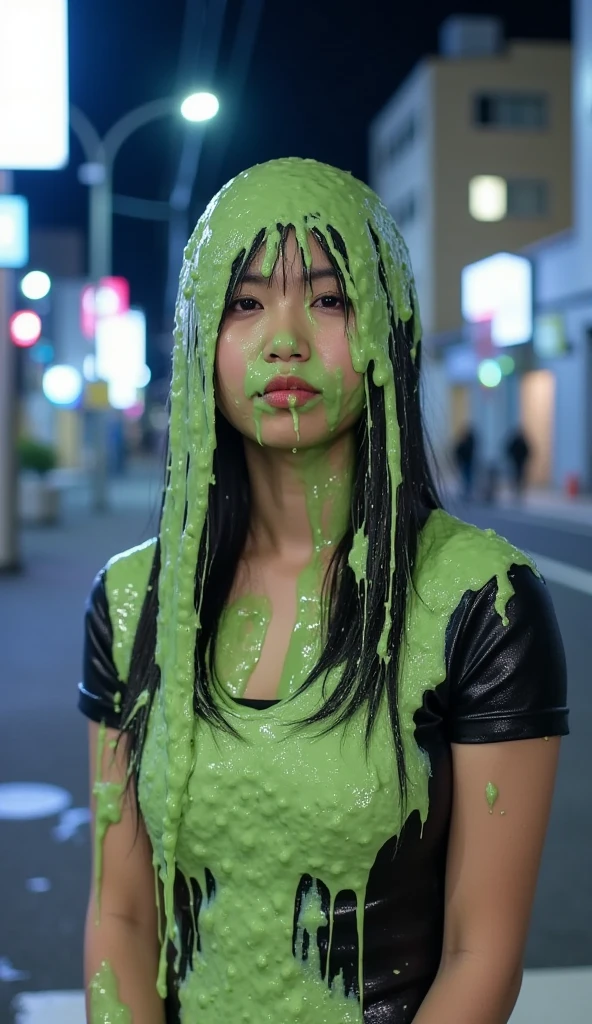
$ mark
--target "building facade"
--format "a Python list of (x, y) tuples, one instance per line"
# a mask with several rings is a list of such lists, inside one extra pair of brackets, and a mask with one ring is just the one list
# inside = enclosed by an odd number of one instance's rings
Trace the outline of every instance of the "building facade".
[(592, 491), (592, 0), (573, 0), (573, 29), (573, 228), (557, 238), (548, 240), (526, 250), (534, 265), (535, 351), (538, 372), (547, 379), (551, 442), (552, 481), (556, 487), (565, 487), (566, 482), (573, 481), (583, 490)]
[(408, 243), (417, 282), (424, 331), (426, 363), (424, 405), (428, 426), (439, 460), (445, 458), (455, 437), (472, 416), (472, 382), (475, 378), (474, 362), (459, 350), (446, 357), (447, 349), (462, 346), (461, 273), (465, 266), (498, 251), (517, 252), (540, 239), (567, 229), (572, 221), (571, 186), (571, 47), (565, 42), (505, 42), (498, 19), (465, 17), (449, 19), (442, 28), (440, 54), (422, 61), (371, 124), (369, 162), (371, 183), (391, 211)]

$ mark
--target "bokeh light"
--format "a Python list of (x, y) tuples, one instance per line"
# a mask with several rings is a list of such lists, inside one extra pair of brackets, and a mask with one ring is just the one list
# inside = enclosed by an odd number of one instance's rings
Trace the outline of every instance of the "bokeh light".
[(38, 300), (47, 296), (51, 289), (51, 280), (48, 274), (42, 271), (35, 270), (30, 272), (24, 276), (20, 285), (23, 295), (30, 300)]
[(498, 362), (492, 359), (486, 359), (479, 364), (478, 371), (478, 378), (480, 382), (484, 387), (491, 388), (498, 386), (502, 379), (502, 371)]
[(81, 374), (75, 367), (68, 365), (54, 365), (44, 372), (42, 387), (44, 395), (52, 404), (63, 407), (71, 406), (75, 404), (81, 396), (83, 388), (83, 379)]
[(10, 320), (10, 336), (14, 344), (18, 347), (27, 348), (33, 346), (39, 339), (42, 332), (42, 323), (38, 314), (30, 310), (25, 310), (14, 313)]

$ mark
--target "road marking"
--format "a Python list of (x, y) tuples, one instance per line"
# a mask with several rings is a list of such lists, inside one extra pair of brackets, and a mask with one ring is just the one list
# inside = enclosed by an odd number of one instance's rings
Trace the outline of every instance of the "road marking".
[(16, 1013), (13, 1024), (85, 1024), (86, 1019), (84, 993), (80, 991), (49, 991), (47, 992), (21, 993), (14, 998), (13, 1005)]
[[(526, 971), (520, 996), (509, 1024), (556, 1024), (563, 1020), (571, 1024), (589, 1024), (592, 1001), (592, 967)], [(85, 1024), (84, 992), (38, 992), (34, 993), (21, 993), (14, 1001), (16, 1013), (14, 1024)]]
[(530, 552), (531, 557), (544, 577), (549, 581), (592, 596), (592, 572), (550, 558), (545, 556)]
[(50, 784), (20, 782), (0, 784), (0, 820), (26, 820), (52, 816), (62, 811), (72, 803), (71, 794), (64, 789)]

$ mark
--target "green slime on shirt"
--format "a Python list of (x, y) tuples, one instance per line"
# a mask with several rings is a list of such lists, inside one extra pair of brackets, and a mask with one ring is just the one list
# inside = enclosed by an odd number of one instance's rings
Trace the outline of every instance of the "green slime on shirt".
[[(379, 850), (404, 825), (388, 714), (383, 707), (366, 750), (364, 713), (327, 733), (293, 724), (314, 712), (323, 698), (323, 682), (298, 690), (319, 652), (321, 553), (328, 540), (322, 524), (325, 506), (342, 516), (344, 510), (307, 468), (307, 492), (314, 558), (299, 579), (297, 626), (280, 685), (280, 701), (264, 713), (233, 704), (232, 699), (258, 657), (267, 628), (259, 594), (244, 602), (245, 613), (254, 615), (250, 638), (235, 655), (234, 673), (219, 696), (236, 734), (213, 730), (193, 715), (194, 649), (200, 614), (194, 605), (195, 567), (206, 514), (215, 442), (214, 357), (233, 260), (265, 229), (264, 275), (273, 273), (280, 239), (277, 224), (292, 224), (306, 264), (310, 263), (309, 233), (314, 226), (322, 233), (342, 273), (356, 319), (349, 343), (354, 369), (384, 389), (388, 475), (384, 498), (392, 507), (390, 564), (385, 567), (390, 583), (378, 653), (387, 661), (393, 581), (396, 492), (400, 479), (400, 453), (393, 370), (388, 351), (390, 320), (406, 321), (418, 310), (408, 255), (392, 219), (376, 195), (349, 175), (309, 160), (279, 160), (244, 172), (222, 189), (206, 209), (186, 249), (176, 319), (171, 398), (169, 477), (162, 516), (157, 653), (162, 681), (151, 711), (139, 783), (140, 803), (163, 885), (165, 926), (157, 990), (165, 996), (166, 937), (175, 942), (173, 886), (176, 869), (198, 881), (204, 898), (196, 915), (201, 945), (180, 991), (183, 1024), (217, 1024), (222, 1019), (267, 1024), (296, 1019), (301, 1024), (344, 1024), (363, 1021), (362, 1001), (346, 996), (340, 978), (330, 985), (322, 978), (315, 932), (324, 925), (331, 939), (335, 897), (347, 889), (356, 895), (360, 990), (362, 986), (364, 895), (370, 871)], [(409, 597), (400, 683), (400, 718), (409, 782), (405, 815), (427, 819), (429, 763), (415, 742), (413, 717), (426, 691), (445, 680), (445, 627), (464, 593), (497, 577), (497, 610), (502, 616), (513, 592), (507, 569), (528, 560), (505, 541), (461, 523), (442, 512), (433, 512), (421, 534), (415, 572), (415, 590)], [(134, 633), (148, 579), (154, 549), (144, 546), (114, 560), (108, 568), (107, 585), (117, 670), (123, 680), (127, 675)], [(330, 891), (330, 906), (324, 910), (316, 882), (303, 901), (297, 926), (297, 943), (310, 936), (308, 959), (301, 963), (292, 953), (294, 902), (301, 878), (307, 873)], [(356, 535), (349, 561), (360, 585), (366, 579), (367, 535), (363, 526)], [(347, 249), (348, 265), (333, 244), (330, 225), (339, 231)], [(344, 414), (338, 386), (334, 386), (336, 415), (326, 403), (328, 418)], [(207, 900), (206, 869), (216, 878), (216, 893)], [(228, 637), (242, 616), (227, 609)], [(379, 279), (379, 254), (385, 269), (388, 296)], [(326, 694), (339, 682), (334, 672), (324, 682)], [(421, 332), (415, 315), (415, 344)]]
[[(193, 722), (194, 756), (183, 805), (176, 864), (186, 878), (195, 877), (206, 894), (206, 867), (216, 879), (216, 894), (196, 912), (202, 950), (193, 949), (194, 968), (181, 987), (182, 1024), (213, 1024), (221, 1019), (252, 1020), (254, 1024), (273, 1024), (294, 1019), (307, 1024), (361, 1024), (362, 1008), (356, 998), (346, 997), (341, 977), (334, 980), (331, 989), (321, 977), (318, 946), (311, 940), (308, 959), (302, 964), (292, 953), (294, 902), (303, 873), (321, 881), (330, 891), (330, 908), (323, 910), (318, 889), (313, 886), (300, 909), (295, 950), (302, 948), (303, 932), (332, 927), (335, 898), (341, 890), (354, 890), (357, 902), (360, 963), (363, 955), (363, 912), (366, 884), (378, 851), (403, 825), (388, 715), (381, 713), (366, 756), (363, 715), (323, 736), (311, 729), (295, 729), (292, 722), (312, 712), (322, 697), (317, 685), (262, 712), (234, 705), (235, 680), (228, 680), (224, 708), (239, 736), (215, 731), (200, 721)], [(514, 564), (531, 564), (509, 543), (435, 510), (421, 533), (415, 576), (416, 591), (410, 597), (407, 616), (407, 638), (401, 676), (401, 726), (409, 777), (407, 816), (417, 811), (423, 823), (428, 813), (429, 763), (415, 742), (413, 717), (427, 691), (445, 680), (445, 635), (449, 619), (467, 589), (476, 591), (496, 577), (502, 614), (513, 592), (508, 570)], [(156, 697), (150, 719), (140, 781), (140, 804), (158, 864), (162, 866), (166, 793), (167, 731), (162, 688)], [(154, 548), (135, 549), (111, 563), (107, 573), (108, 593), (121, 592), (126, 581), (141, 595), (148, 579)], [(237, 664), (245, 665), (244, 642), (252, 660), (256, 657), (254, 632), (264, 639), (263, 614), (261, 628), (238, 640)], [(118, 672), (128, 674), (119, 648)], [(109, 604), (114, 621), (119, 619), (117, 608)], [(135, 617), (139, 618), (142, 599), (139, 595)]]

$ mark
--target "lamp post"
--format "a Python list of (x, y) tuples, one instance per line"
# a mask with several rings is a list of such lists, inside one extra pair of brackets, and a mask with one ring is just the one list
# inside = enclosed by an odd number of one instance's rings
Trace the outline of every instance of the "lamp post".
[[(110, 276), (112, 264), (113, 172), (114, 161), (123, 143), (139, 129), (152, 122), (175, 113), (179, 108), (178, 100), (164, 98), (146, 103), (129, 112), (116, 122), (102, 138), (85, 114), (75, 106), (70, 106), (70, 125), (81, 145), (86, 161), (79, 169), (79, 180), (90, 188), (89, 211), (88, 250), (89, 276), (96, 285), (101, 278)], [(95, 463), (93, 475), (92, 502), (95, 510), (102, 511), (107, 508), (107, 442), (104, 416), (98, 411), (95, 415), (96, 434), (95, 439)], [(218, 111), (218, 100), (211, 93), (195, 93), (186, 98), (180, 108), (182, 116), (190, 122), (210, 120)]]
[[(16, 423), (15, 368), (16, 364), (16, 352), (9, 335), (9, 321), (14, 308), (14, 271), (0, 268), (0, 476), (0, 572), (8, 572), (16, 570), (19, 564), (17, 519), (17, 482), (15, 441)], [(0, 170), (0, 194), (10, 194), (12, 190), (12, 172)]]

